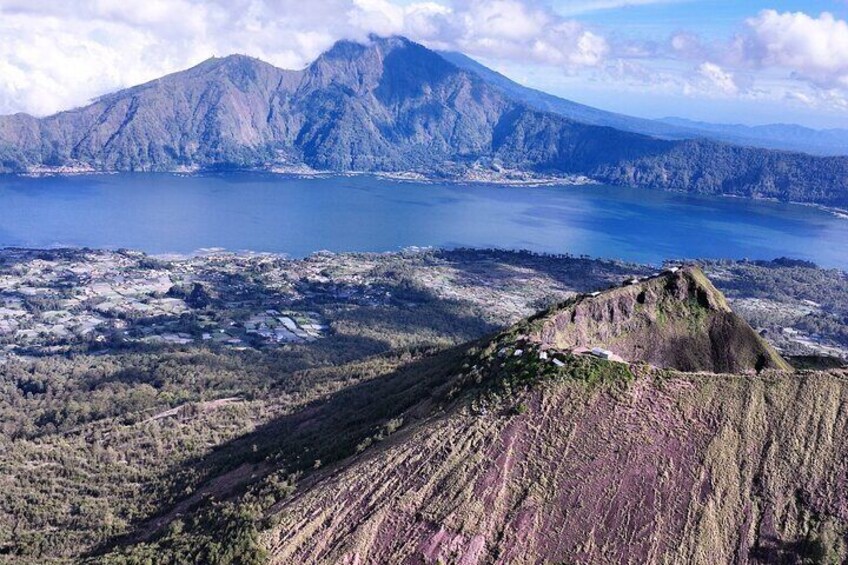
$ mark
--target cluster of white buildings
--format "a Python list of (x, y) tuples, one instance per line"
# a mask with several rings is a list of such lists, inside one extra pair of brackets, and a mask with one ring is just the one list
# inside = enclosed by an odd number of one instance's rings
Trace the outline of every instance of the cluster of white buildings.
[(278, 343), (297, 343), (313, 341), (321, 337), (323, 333), (327, 328), (320, 320), (320, 316), (316, 313), (312, 312), (306, 314), (290, 312), (281, 313), (272, 309), (251, 317), (244, 324), (246, 333), (257, 335), (266, 340)]

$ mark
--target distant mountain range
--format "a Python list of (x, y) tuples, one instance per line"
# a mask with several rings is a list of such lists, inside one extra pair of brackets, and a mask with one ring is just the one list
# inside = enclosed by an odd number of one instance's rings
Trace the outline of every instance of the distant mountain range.
[(715, 124), (671, 117), (661, 119), (660, 122), (699, 132), (700, 135), (738, 144), (805, 152), (822, 155), (848, 155), (848, 130), (842, 129), (817, 130), (793, 124), (775, 124), (752, 126), (737, 124)]
[(154, 171), (264, 169), (387, 172), (410, 172), (437, 178), (472, 178), (528, 174), (548, 176), (581, 175), (603, 183), (709, 194), (722, 194), (848, 206), (848, 157), (824, 157), (739, 146), (707, 139), (667, 139), (682, 126), (611, 114), (528, 90), (460, 56), (437, 53), (401, 37), (373, 38), (367, 45), (342, 40), (302, 71), (286, 71), (250, 57), (237, 55), (210, 59), (191, 69), (102, 97), (88, 106), (40, 119), (22, 114), (0, 118), (0, 172), (92, 170), (105, 171)]

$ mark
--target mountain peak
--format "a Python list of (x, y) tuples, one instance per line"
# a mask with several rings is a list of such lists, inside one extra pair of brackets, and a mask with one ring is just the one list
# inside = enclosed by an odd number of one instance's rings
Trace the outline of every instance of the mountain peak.
[(393, 54), (402, 51), (404, 59), (421, 60), (426, 60), (428, 64), (438, 67), (448, 65), (453, 68), (455, 67), (437, 53), (420, 44), (414, 42), (405, 37), (397, 35), (389, 36), (381, 36), (374, 34), (370, 34), (366, 41), (360, 41), (345, 39), (337, 41), (333, 46), (322, 54), (313, 64), (325, 63), (356, 62), (366, 58), (381, 63)]
[(368, 52), (378, 50), (385, 53), (397, 48), (413, 44), (410, 40), (400, 36), (381, 36), (374, 34), (369, 34), (366, 41), (362, 41), (347, 39), (342, 39), (337, 41), (328, 49), (320, 55), (313, 65), (325, 62), (353, 61), (360, 58)]
[(540, 347), (613, 357), (632, 363), (642, 363), (685, 371), (704, 371), (724, 373), (747, 373), (770, 369), (790, 370), (790, 366), (740, 317), (734, 313), (723, 295), (708, 279), (698, 267), (670, 268), (649, 278), (627, 280), (622, 286), (599, 293), (585, 295), (542, 314), (534, 319), (528, 328), (529, 339)]
[(232, 54), (220, 57), (213, 56), (203, 61), (185, 72), (192, 73), (199, 73), (219, 71), (225, 69), (229, 72), (255, 72), (259, 71), (272, 72), (287, 72), (273, 65), (262, 60), (245, 54)]
[(433, 51), (402, 36), (381, 37), (371, 34), (366, 42), (347, 40), (338, 41), (308, 68), (310, 79), (307, 83), (309, 88), (344, 87), (350, 92), (361, 94), (368, 92), (375, 93), (381, 100), (395, 102), (413, 99), (431, 90), (452, 73), (465, 77), (465, 73)]
[(336, 57), (357, 55), (367, 48), (376, 47), (383, 49), (392, 49), (412, 45), (419, 45), (403, 36), (397, 35), (383, 36), (372, 33), (367, 36), (365, 41), (349, 39), (341, 39), (335, 42), (322, 56)]
[[(645, 367), (638, 348), (680, 353), (655, 362), (706, 361), (704, 370), (721, 367), (728, 357), (713, 352), (703, 339), (728, 350), (739, 367), (762, 355), (776, 365), (784, 364), (775, 353), (765, 350), (750, 327), (739, 325), (724, 298), (698, 268), (682, 268), (575, 299), (516, 326), (487, 343), (469, 348), (467, 358), (433, 360), (433, 368), (421, 369), (413, 382), (431, 384), (420, 403), (389, 420), (394, 435), (308, 479), (295, 495), (272, 508), (275, 523), (260, 539), (275, 563), (302, 562), (329, 563), (398, 562), (442, 563), (685, 562), (693, 555), (710, 555), (715, 562), (730, 561), (749, 545), (766, 556), (765, 545), (796, 547), (798, 539), (828, 540), (821, 525), (799, 526), (807, 515), (822, 515), (836, 499), (844, 509), (844, 489), (821, 479), (841, 475), (841, 459), (833, 457), (834, 441), (842, 441), (844, 422), (835, 415), (845, 387), (838, 376), (804, 379), (759, 377), (727, 378)], [(751, 512), (746, 493), (752, 491), (777, 502), (757, 509), (766, 526), (752, 543)], [(810, 460), (821, 461), (814, 476), (796, 472), (806, 445), (816, 453)], [(597, 352), (564, 351), (568, 337), (595, 345)], [(603, 359), (605, 347), (633, 357), (632, 364)], [(392, 387), (409, 390), (409, 374), (392, 377)], [(844, 560), (844, 545), (835, 546), (833, 563)], [(823, 415), (821, 398), (833, 399)], [(739, 540), (714, 535), (717, 528)], [(439, 401), (436, 392), (446, 391), (447, 402)], [(789, 524), (778, 532), (772, 524)]]
[(200, 63), (200, 66), (205, 65), (213, 66), (230, 65), (252, 65), (256, 64), (263, 65), (271, 65), (257, 58), (244, 54), (234, 53), (224, 56), (213, 56)]

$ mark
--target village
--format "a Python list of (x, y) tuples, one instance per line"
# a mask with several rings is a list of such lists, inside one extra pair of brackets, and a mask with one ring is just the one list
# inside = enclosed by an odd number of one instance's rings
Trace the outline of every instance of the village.
[(154, 345), (183, 345), (203, 343), (232, 347), (264, 347), (312, 341), (322, 338), (327, 328), (319, 313), (291, 308), (301, 296), (281, 280), (278, 285), (255, 285), (244, 274), (261, 262), (254, 257), (242, 260), (235, 256), (196, 257), (185, 261), (166, 261), (131, 252), (2, 250), (0, 254), (0, 353), (46, 354), (74, 350), (81, 351), (123, 344)]
[[(358, 316), (357, 324), (385, 324), (402, 317), (424, 323), (429, 316), (445, 314), (447, 308), (467, 309), (494, 330), (555, 303), (581, 294), (591, 297), (608, 288), (632, 284), (680, 268), (677, 262), (663, 268), (578, 257), (489, 250), (444, 251), (412, 248), (401, 252), (376, 254), (335, 254), (323, 251), (299, 260), (274, 254), (226, 252), (212, 249), (189, 256), (150, 256), (136, 251), (0, 249), (0, 361), (9, 355), (39, 355), (104, 351), (118, 347), (150, 348), (199, 346), (238, 349), (272, 349), (317, 342)], [(741, 277), (760, 268), (737, 262), (730, 267), (716, 263), (703, 266), (720, 287), (726, 285), (732, 306), (781, 351), (791, 354), (816, 353), (848, 358), (848, 349), (839, 340), (838, 312), (828, 313), (833, 307), (787, 296), (777, 300), (751, 296), (739, 288)], [(835, 332), (808, 330), (810, 317), (834, 323)], [(812, 280), (845, 277), (838, 273), (809, 269)], [(597, 343), (597, 351), (578, 352), (612, 360), (613, 355)], [(845, 284), (843, 278), (828, 286), (835, 292)]]
[(533, 311), (529, 301), (572, 295), (572, 289), (530, 269), (515, 268), (503, 273), (459, 273), (448, 264), (427, 265), (427, 252), (413, 249), (398, 255), (353, 255), (318, 253), (298, 261), (277, 255), (256, 253), (229, 253), (214, 249), (189, 257), (154, 257), (133, 251), (0, 249), (0, 354), (44, 355), (73, 351), (100, 350), (117, 346), (182, 346), (197, 344), (235, 348), (263, 348), (313, 342), (325, 336), (331, 328), (326, 312), (339, 307), (393, 308), (410, 309), (437, 298), (452, 301), (469, 301), (491, 310), (491, 317), (504, 323)]

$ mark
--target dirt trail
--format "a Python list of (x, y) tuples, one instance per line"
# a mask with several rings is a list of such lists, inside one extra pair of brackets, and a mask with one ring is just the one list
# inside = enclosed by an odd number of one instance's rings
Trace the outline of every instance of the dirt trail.
[(141, 423), (147, 423), (171, 417), (177, 417), (183, 415), (189, 415), (193, 413), (199, 413), (211, 411), (221, 407), (243, 401), (242, 397), (229, 397), (208, 401), (184, 404), (158, 413), (145, 420)]

